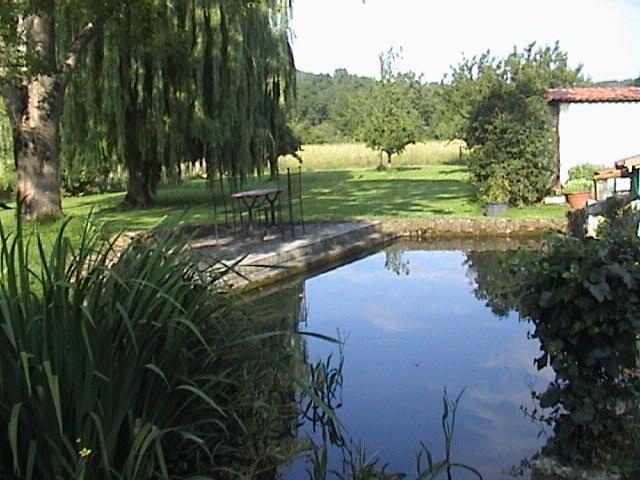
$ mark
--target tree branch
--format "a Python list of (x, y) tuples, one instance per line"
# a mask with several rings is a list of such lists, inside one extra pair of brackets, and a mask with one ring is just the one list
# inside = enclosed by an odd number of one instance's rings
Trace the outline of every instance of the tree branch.
[(60, 83), (63, 90), (65, 89), (70, 79), (72, 73), (75, 69), (88, 45), (97, 33), (98, 27), (95, 23), (90, 22), (83, 28), (73, 41), (64, 58), (60, 71)]

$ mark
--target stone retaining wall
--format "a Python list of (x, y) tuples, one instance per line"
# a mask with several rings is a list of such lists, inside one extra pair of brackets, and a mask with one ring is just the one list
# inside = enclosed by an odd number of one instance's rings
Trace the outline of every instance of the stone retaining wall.
[(401, 236), (416, 239), (424, 239), (444, 237), (477, 237), (518, 236), (533, 235), (547, 232), (560, 231), (564, 232), (567, 228), (567, 222), (566, 218), (546, 219), (482, 218), (461, 218), (436, 217), (420, 219), (401, 219), (383, 220), (382, 229), (387, 232), (391, 232)]

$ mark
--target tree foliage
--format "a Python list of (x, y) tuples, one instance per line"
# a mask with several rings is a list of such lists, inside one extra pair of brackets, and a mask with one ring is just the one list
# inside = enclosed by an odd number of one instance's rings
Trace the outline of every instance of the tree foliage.
[(355, 98), (367, 93), (371, 85), (375, 83), (374, 79), (350, 74), (344, 69), (337, 69), (333, 75), (297, 72), (296, 79), (297, 96), (291, 119), (292, 127), (303, 143), (328, 143), (355, 140), (356, 136), (355, 129), (351, 116), (351, 106)]
[(112, 169), (122, 161), (129, 173), (127, 202), (135, 206), (148, 203), (163, 171), (169, 178), (179, 176), (181, 163), (203, 161), (211, 175), (226, 174), (238, 179), (271, 165), (275, 168), (277, 155), (296, 151), (298, 144), (286, 124), (285, 104), (292, 99), (295, 84), (293, 62), (288, 40), (289, 1), (265, 0), (254, 2), (231, 2), (216, 0), (174, 3), (163, 0), (147, 0), (130, 5), (126, 13), (126, 19), (137, 18), (137, 22), (122, 21), (112, 23), (96, 41), (88, 57), (88, 64), (73, 86), (75, 94), (64, 112), (64, 167), (72, 172), (86, 167)]
[(392, 155), (402, 153), (406, 146), (419, 140), (423, 133), (423, 122), (416, 108), (416, 93), (413, 87), (414, 77), (409, 74), (399, 74), (394, 69), (394, 64), (398, 56), (392, 49), (386, 53), (380, 55), (380, 80), (372, 86), (366, 96), (361, 98), (355, 112), (358, 124), (357, 137), (365, 142), (369, 148), (385, 153), (390, 165)]
[[(291, 119), (292, 127), (303, 143), (333, 143), (358, 140), (359, 117), (354, 114), (354, 105), (369, 102), (369, 93), (377, 81), (373, 78), (363, 77), (351, 74), (345, 69), (337, 69), (333, 75), (298, 72), (296, 82), (297, 96)], [(424, 135), (430, 137), (439, 136), (439, 126), (435, 123), (436, 103), (440, 98), (435, 94), (440, 87), (437, 83), (425, 83), (413, 74), (405, 74), (413, 92), (413, 103), (420, 116), (424, 127)]]
[(12, 135), (10, 126), (3, 102), (0, 102), (0, 201), (5, 201), (10, 199), (15, 187), (14, 161)]
[(553, 123), (545, 101), (545, 91), (552, 87), (572, 86), (583, 81), (579, 70), (569, 67), (567, 54), (560, 50), (559, 46), (538, 48), (533, 43), (521, 51), (516, 49), (504, 59), (499, 59), (488, 53), (465, 60), (452, 70), (449, 85), (442, 89), (446, 111), (441, 113), (441, 120), (446, 125), (448, 137), (463, 139), (471, 150), (468, 161), (473, 181), (482, 193), (494, 177), (505, 178), (509, 201), (514, 204), (529, 203), (539, 200), (551, 187), (557, 175)]
[[(106, 178), (121, 164), (128, 173), (127, 204), (144, 205), (150, 202), (155, 187), (162, 176), (179, 177), (181, 163), (204, 162), (210, 174), (226, 174), (239, 179), (254, 171), (262, 172), (268, 164), (276, 171), (278, 154), (295, 152), (299, 145), (286, 121), (286, 105), (293, 97), (295, 82), (288, 23), (291, 7), (290, 0), (263, 0), (248, 2), (231, 2), (224, 0), (183, 1), (159, 0), (122, 1), (108, 0), (10, 0), (0, 5), (0, 40), (3, 52), (0, 69), (3, 85), (15, 84), (20, 87), (23, 78), (39, 79), (38, 72), (60, 68), (64, 82), (62, 90), (57, 88), (58, 77), (52, 76), (51, 91), (61, 96), (52, 95), (52, 111), (45, 114), (53, 121), (43, 131), (51, 131), (47, 156), (40, 152), (42, 165), (50, 157), (55, 159), (48, 191), (58, 191), (58, 152), (61, 151), (64, 176), (72, 183), (92, 172)], [(51, 26), (46, 56), (23, 38), (21, 26), (30, 14), (36, 19), (42, 13)], [(83, 39), (82, 50), (89, 49), (83, 62), (78, 54), (70, 56), (79, 38)], [(10, 102), (7, 109), (11, 114), (20, 109)], [(30, 170), (22, 169), (26, 184)], [(12, 90), (4, 99), (17, 97)], [(14, 121), (14, 140), (18, 132)], [(32, 132), (38, 139), (45, 136)]]

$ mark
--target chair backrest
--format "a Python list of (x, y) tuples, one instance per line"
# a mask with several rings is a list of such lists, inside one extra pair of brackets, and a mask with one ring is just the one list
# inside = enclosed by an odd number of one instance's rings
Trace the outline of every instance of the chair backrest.
[[(292, 229), (292, 233), (295, 233), (293, 227), (296, 222), (295, 217), (298, 217), (297, 222), (301, 224), (303, 232), (305, 232), (304, 215), (302, 196), (302, 173), (300, 165), (293, 173), (290, 168), (287, 168), (286, 189), (289, 219)], [(294, 214), (294, 206), (296, 211)]]
[(287, 194), (293, 203), (297, 203), (302, 202), (302, 176), (301, 167), (298, 167), (297, 170), (292, 172), (290, 168), (287, 168)]

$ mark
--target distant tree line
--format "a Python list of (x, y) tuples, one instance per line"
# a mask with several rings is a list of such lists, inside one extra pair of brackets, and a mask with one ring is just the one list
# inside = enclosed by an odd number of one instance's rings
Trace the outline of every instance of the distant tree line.
[[(303, 144), (320, 143), (332, 143), (358, 140), (361, 117), (356, 111), (361, 107), (372, 102), (371, 93), (378, 83), (377, 79), (350, 74), (346, 69), (337, 69), (333, 75), (323, 74), (316, 74), (298, 71), (296, 77), (297, 98), (291, 115), (291, 127)], [(433, 117), (436, 93), (441, 86), (437, 83), (424, 83), (415, 74), (393, 72), (401, 81), (410, 85), (412, 107), (420, 117), (420, 125), (426, 139), (438, 135), (438, 129)]]
[(619, 87), (636, 86), (640, 86), (640, 77), (634, 79), (617, 80), (613, 80), (599, 81), (592, 84), (597, 87)]
[(291, 125), (293, 130), (303, 143), (309, 144), (318, 143), (334, 143), (353, 140), (355, 136), (348, 119), (348, 112), (352, 99), (359, 96), (368, 90), (374, 83), (376, 79), (349, 74), (346, 69), (337, 69), (333, 75), (308, 73), (300, 71), (296, 72), (296, 82), (297, 96), (291, 119)]

